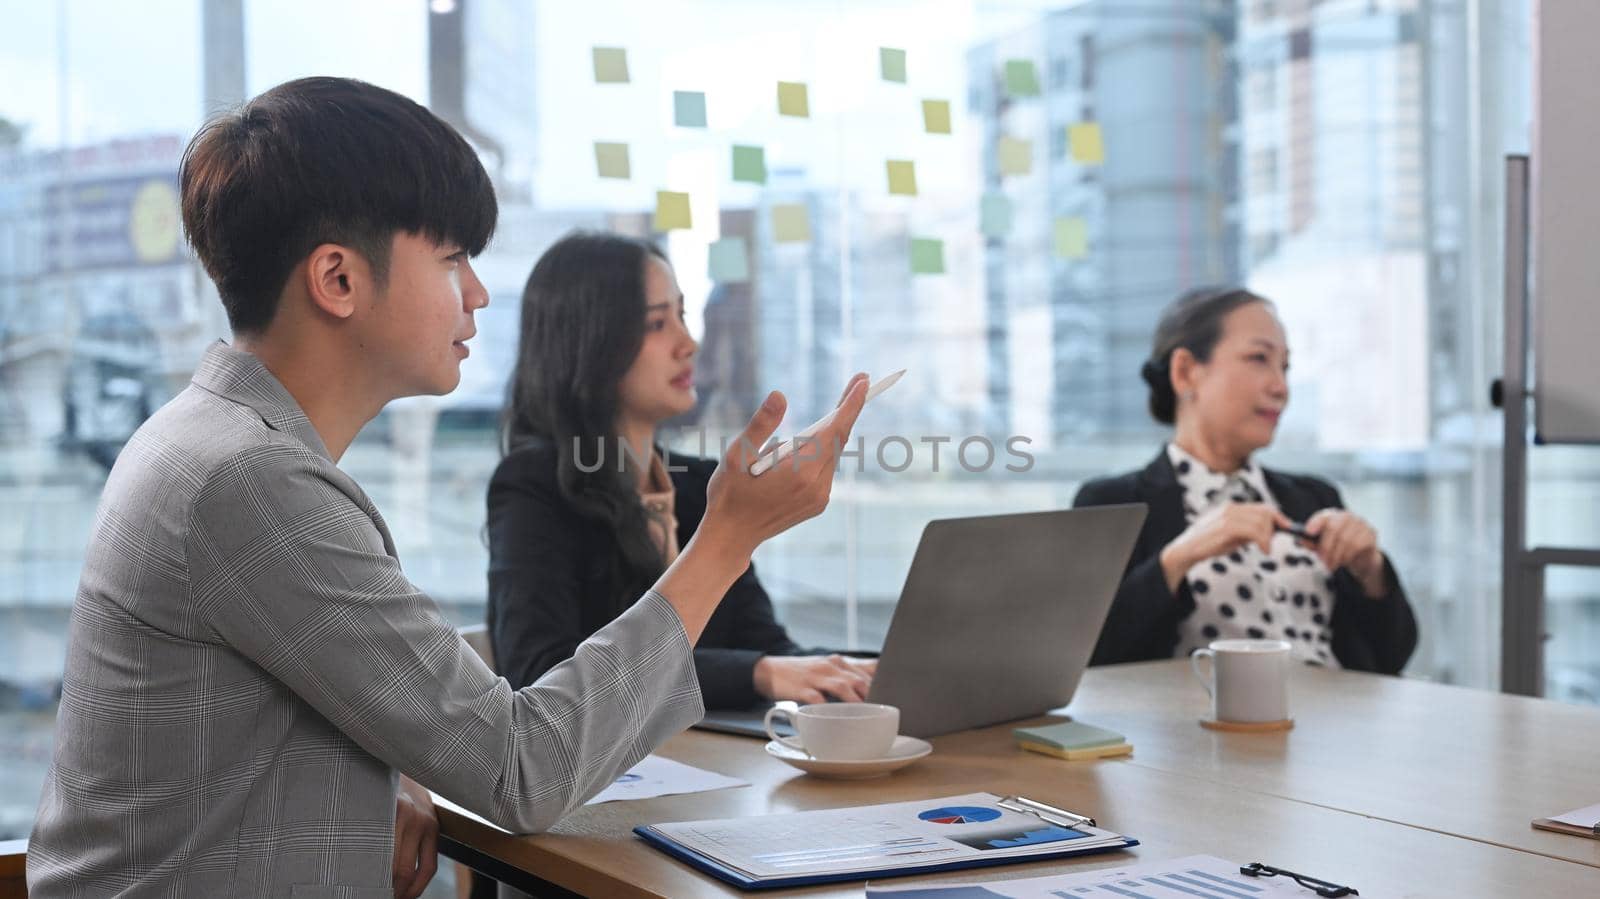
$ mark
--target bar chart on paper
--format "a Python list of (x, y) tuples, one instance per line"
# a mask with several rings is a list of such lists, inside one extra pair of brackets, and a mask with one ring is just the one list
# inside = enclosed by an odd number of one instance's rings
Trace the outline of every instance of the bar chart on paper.
[(971, 884), (894, 886), (868, 885), (867, 899), (1198, 899), (1273, 899), (1277, 897), (1310, 895), (1288, 878), (1256, 878), (1239, 873), (1239, 865), (1210, 856), (1193, 856), (1163, 862), (1140, 864), (1077, 874)]

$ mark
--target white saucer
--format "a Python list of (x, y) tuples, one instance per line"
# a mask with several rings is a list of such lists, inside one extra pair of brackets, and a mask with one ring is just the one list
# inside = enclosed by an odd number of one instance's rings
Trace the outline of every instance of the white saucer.
[(883, 758), (859, 761), (826, 761), (814, 759), (801, 751), (775, 741), (769, 741), (765, 748), (769, 755), (813, 775), (841, 779), (863, 779), (884, 776), (930, 754), (933, 746), (924, 740), (902, 735), (897, 736), (888, 754)]

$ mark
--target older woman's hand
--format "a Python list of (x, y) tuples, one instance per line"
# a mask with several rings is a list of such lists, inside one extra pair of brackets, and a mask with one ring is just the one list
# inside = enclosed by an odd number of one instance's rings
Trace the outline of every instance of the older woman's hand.
[(1276, 527), (1290, 527), (1291, 521), (1274, 507), (1263, 503), (1230, 503), (1219, 507), (1198, 518), (1160, 553), (1160, 561), (1169, 591), (1176, 591), (1190, 567), (1207, 559), (1229, 553), (1249, 543), (1254, 543), (1267, 553)]
[(1381, 598), (1389, 593), (1383, 554), (1378, 546), (1378, 535), (1375, 529), (1364, 519), (1344, 509), (1328, 508), (1315, 513), (1304, 526), (1307, 533), (1318, 538), (1314, 543), (1304, 544), (1318, 555), (1329, 570), (1336, 570), (1341, 567), (1347, 568), (1360, 584), (1368, 597)]

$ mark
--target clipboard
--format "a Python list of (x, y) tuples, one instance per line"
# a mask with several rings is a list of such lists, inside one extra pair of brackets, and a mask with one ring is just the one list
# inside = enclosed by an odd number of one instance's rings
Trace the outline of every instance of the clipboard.
[[(1600, 840), (1600, 803), (1552, 817), (1534, 819), (1531, 823), (1533, 828)], [(1592, 824), (1584, 824), (1591, 820)]]
[[(676, 825), (647, 825), (634, 828), (635, 834), (653, 847), (698, 870), (743, 890), (762, 890), (933, 873), (1118, 851), (1139, 845), (1139, 840), (1105, 831), (1106, 836), (1079, 846), (1070, 840), (1040, 845), (1025, 854), (990, 856), (978, 853), (971, 857), (873, 868), (869, 870), (823, 870), (787, 875), (758, 876), (675, 838), (662, 828), (702, 824), (737, 823), (738, 818), (725, 822), (680, 822)], [(1070, 828), (1095, 827), (1093, 818), (1019, 796), (996, 797), (992, 794), (971, 794), (984, 796), (986, 801), (1017, 814), (1026, 815), (1053, 826)], [(765, 816), (744, 821), (791, 819), (837, 813), (870, 813), (950, 801), (945, 799)]]

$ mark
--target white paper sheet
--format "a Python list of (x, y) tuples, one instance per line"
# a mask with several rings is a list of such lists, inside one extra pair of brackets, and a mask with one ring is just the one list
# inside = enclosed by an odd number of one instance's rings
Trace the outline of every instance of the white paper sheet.
[[(1268, 899), (1279, 896), (1308, 897), (1313, 894), (1288, 877), (1250, 877), (1239, 873), (1239, 865), (1212, 856), (1198, 855), (1165, 861), (1135, 864), (1083, 873), (1001, 881), (944, 885), (867, 885), (867, 899), (966, 899), (979, 896), (996, 899), (1167, 899), (1236, 899), (1243, 896), (1253, 899)], [(1317, 871), (1312, 876), (1331, 876), (1330, 872)]]
[(1600, 821), (1600, 803), (1555, 816), (1551, 820), (1562, 823), (1585, 828), (1594, 828)]
[(748, 785), (748, 782), (684, 764), (651, 754), (644, 759), (585, 804), (592, 805), (611, 801), (647, 799), (662, 796), (708, 791)]
[[(610, 801), (644, 799), (662, 796), (706, 791), (748, 785), (745, 781), (697, 768), (651, 754), (644, 759), (585, 804), (592, 805)], [(431, 793), (434, 804), (486, 825), (504, 833), (512, 833), (486, 819), (437, 794)]]

